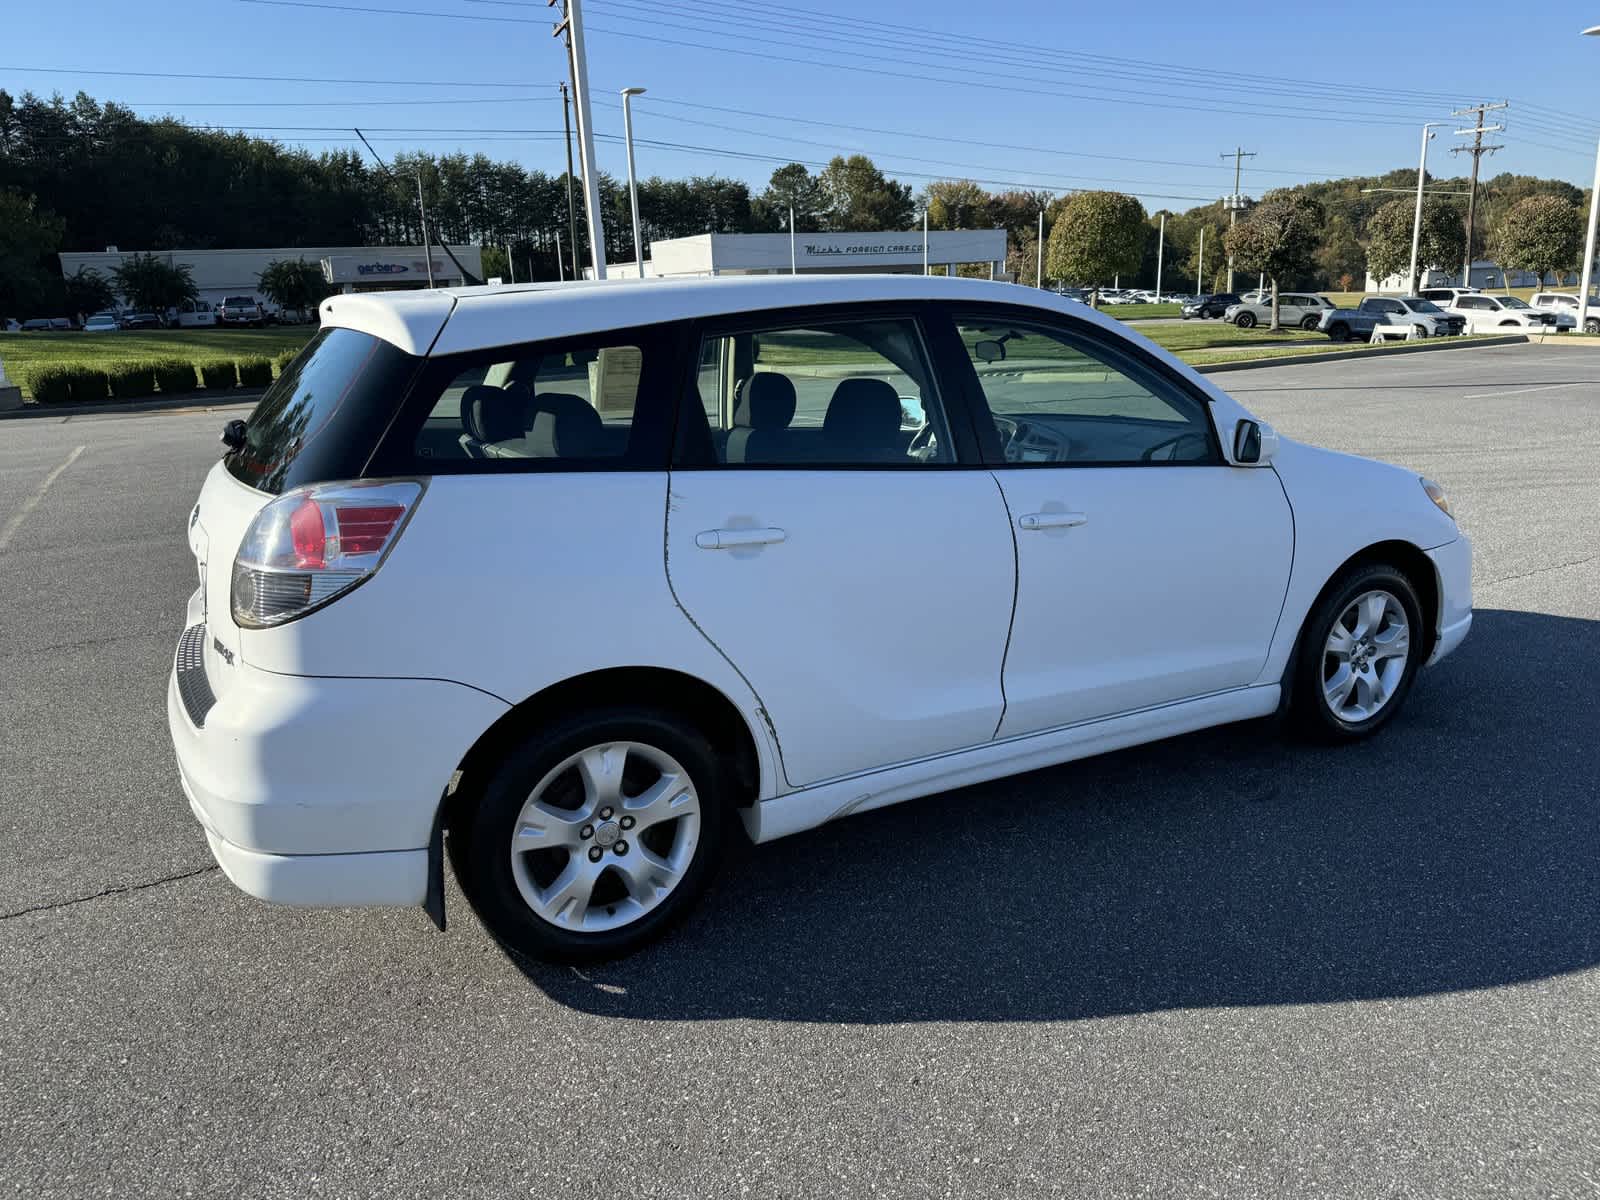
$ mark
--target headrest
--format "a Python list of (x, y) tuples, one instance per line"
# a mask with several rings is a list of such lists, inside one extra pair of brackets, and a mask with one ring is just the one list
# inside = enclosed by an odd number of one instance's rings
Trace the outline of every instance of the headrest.
[(880, 447), (893, 444), (898, 437), (902, 422), (902, 409), (897, 391), (885, 380), (873, 378), (846, 378), (838, 384), (830, 400), (823, 426), (825, 439), (863, 446)]
[(740, 387), (734, 413), (734, 425), (760, 430), (786, 429), (795, 415), (797, 401), (795, 388), (788, 376), (775, 372), (762, 372), (750, 376)]
[(577, 395), (562, 393), (543, 393), (533, 398), (533, 417), (529, 438), (535, 457), (578, 458), (594, 457), (600, 453), (603, 424), (598, 412), (586, 401)]
[(526, 431), (528, 397), (525, 392), (509, 392), (489, 385), (472, 385), (463, 391), (461, 399), (462, 425), (468, 434), (482, 443), (492, 443), (521, 437)]

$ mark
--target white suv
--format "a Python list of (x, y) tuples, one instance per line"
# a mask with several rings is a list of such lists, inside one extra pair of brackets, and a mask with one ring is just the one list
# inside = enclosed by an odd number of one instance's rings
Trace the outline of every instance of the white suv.
[(1397, 714), (1420, 667), (1454, 649), (1470, 626), (1470, 550), (1437, 486), (1409, 471), (1280, 439), (1227, 394), (1118, 322), (1032, 288), (918, 276), (833, 276), (571, 284), (340, 296), (322, 304), (322, 329), (244, 422), (232, 422), (187, 527), (200, 572), (169, 684), (168, 715), (184, 788), (217, 859), (237, 886), (267, 900), (316, 905), (423, 905), (442, 927), (444, 853), (488, 929), (518, 951), (563, 960), (619, 954), (661, 931), (701, 892), (733, 822), (759, 842), (932, 792), (1281, 710), (1332, 741), (1369, 735)]
[[(1578, 323), (1579, 300), (1576, 293), (1540, 292), (1531, 297), (1530, 303), (1533, 308), (1557, 313), (1561, 329), (1575, 329)], [(1584, 306), (1584, 333), (1600, 334), (1600, 303), (1591, 297)]]

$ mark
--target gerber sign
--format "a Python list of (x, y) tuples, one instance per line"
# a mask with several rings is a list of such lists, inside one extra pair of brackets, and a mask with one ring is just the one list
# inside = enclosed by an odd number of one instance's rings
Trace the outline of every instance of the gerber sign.
[(371, 263), (359, 263), (356, 267), (357, 274), (363, 276), (405, 274), (409, 269), (405, 264), (395, 263), (373, 262)]

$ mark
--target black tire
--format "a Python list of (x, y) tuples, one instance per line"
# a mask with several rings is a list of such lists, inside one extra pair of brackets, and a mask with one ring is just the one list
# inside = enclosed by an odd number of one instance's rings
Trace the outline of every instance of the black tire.
[(1588, 318), (1584, 324), (1584, 332), (1591, 334), (1600, 334), (1600, 318)]
[[(1374, 564), (1353, 568), (1329, 588), (1307, 618), (1296, 654), (1292, 683), (1291, 714), (1300, 732), (1318, 741), (1347, 742), (1371, 736), (1393, 719), (1402, 708), (1432, 639), (1431, 628), (1424, 623), (1421, 605), (1412, 582), (1402, 571), (1388, 564)], [(1335, 621), (1345, 616), (1358, 598), (1370, 592), (1384, 592), (1399, 602), (1408, 624), (1409, 648), (1401, 674), (1387, 701), (1365, 720), (1347, 720), (1334, 713), (1323, 690), (1331, 662), (1324, 654)]]
[(1237, 315), (1235, 322), (1236, 326), (1241, 329), (1248, 329), (1252, 328), (1257, 324), (1257, 320), (1254, 314), (1247, 311)]
[[(719, 861), (730, 816), (724, 774), (714, 750), (701, 733), (673, 715), (650, 708), (618, 707), (587, 712), (553, 723), (508, 752), (476, 790), (478, 800), (453, 813), (449, 828), (451, 860), (463, 889), (482, 923), (501, 944), (522, 955), (553, 962), (589, 962), (621, 957), (655, 939), (684, 916), (704, 890)], [(569, 757), (589, 747), (619, 741), (638, 743), (663, 751), (687, 771), (700, 803), (700, 829), (692, 857), (673, 889), (642, 916), (621, 928), (591, 932), (563, 929), (536, 914), (519, 889), (511, 866), (510, 842), (524, 804), (545, 776)]]
[(1320, 318), (1314, 315), (1309, 315), (1301, 320), (1300, 326), (1303, 330), (1310, 331), (1316, 330), (1319, 326)]
[(1350, 327), (1344, 322), (1334, 322), (1327, 331), (1331, 341), (1340, 343), (1349, 341), (1351, 336)]
[(1420, 324), (1413, 325), (1413, 332), (1417, 338), (1427, 338), (1429, 334), (1428, 328), (1424, 325)]

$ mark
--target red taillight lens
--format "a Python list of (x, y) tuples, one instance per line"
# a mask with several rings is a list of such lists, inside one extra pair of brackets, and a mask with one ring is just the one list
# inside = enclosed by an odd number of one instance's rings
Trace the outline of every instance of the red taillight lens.
[(394, 528), (406, 511), (402, 505), (340, 506), (335, 509), (341, 554), (365, 554), (380, 551)]
[(326, 567), (326, 534), (320, 506), (307, 495), (295, 508), (289, 517), (289, 528), (295, 567), (302, 569), (320, 569)]
[(344, 593), (375, 572), (395, 543), (424, 488), (421, 481), (319, 484), (290, 492), (271, 502), (256, 515), (239, 546), (233, 567), (231, 608), (236, 623), (247, 628), (262, 628), (295, 619)]

